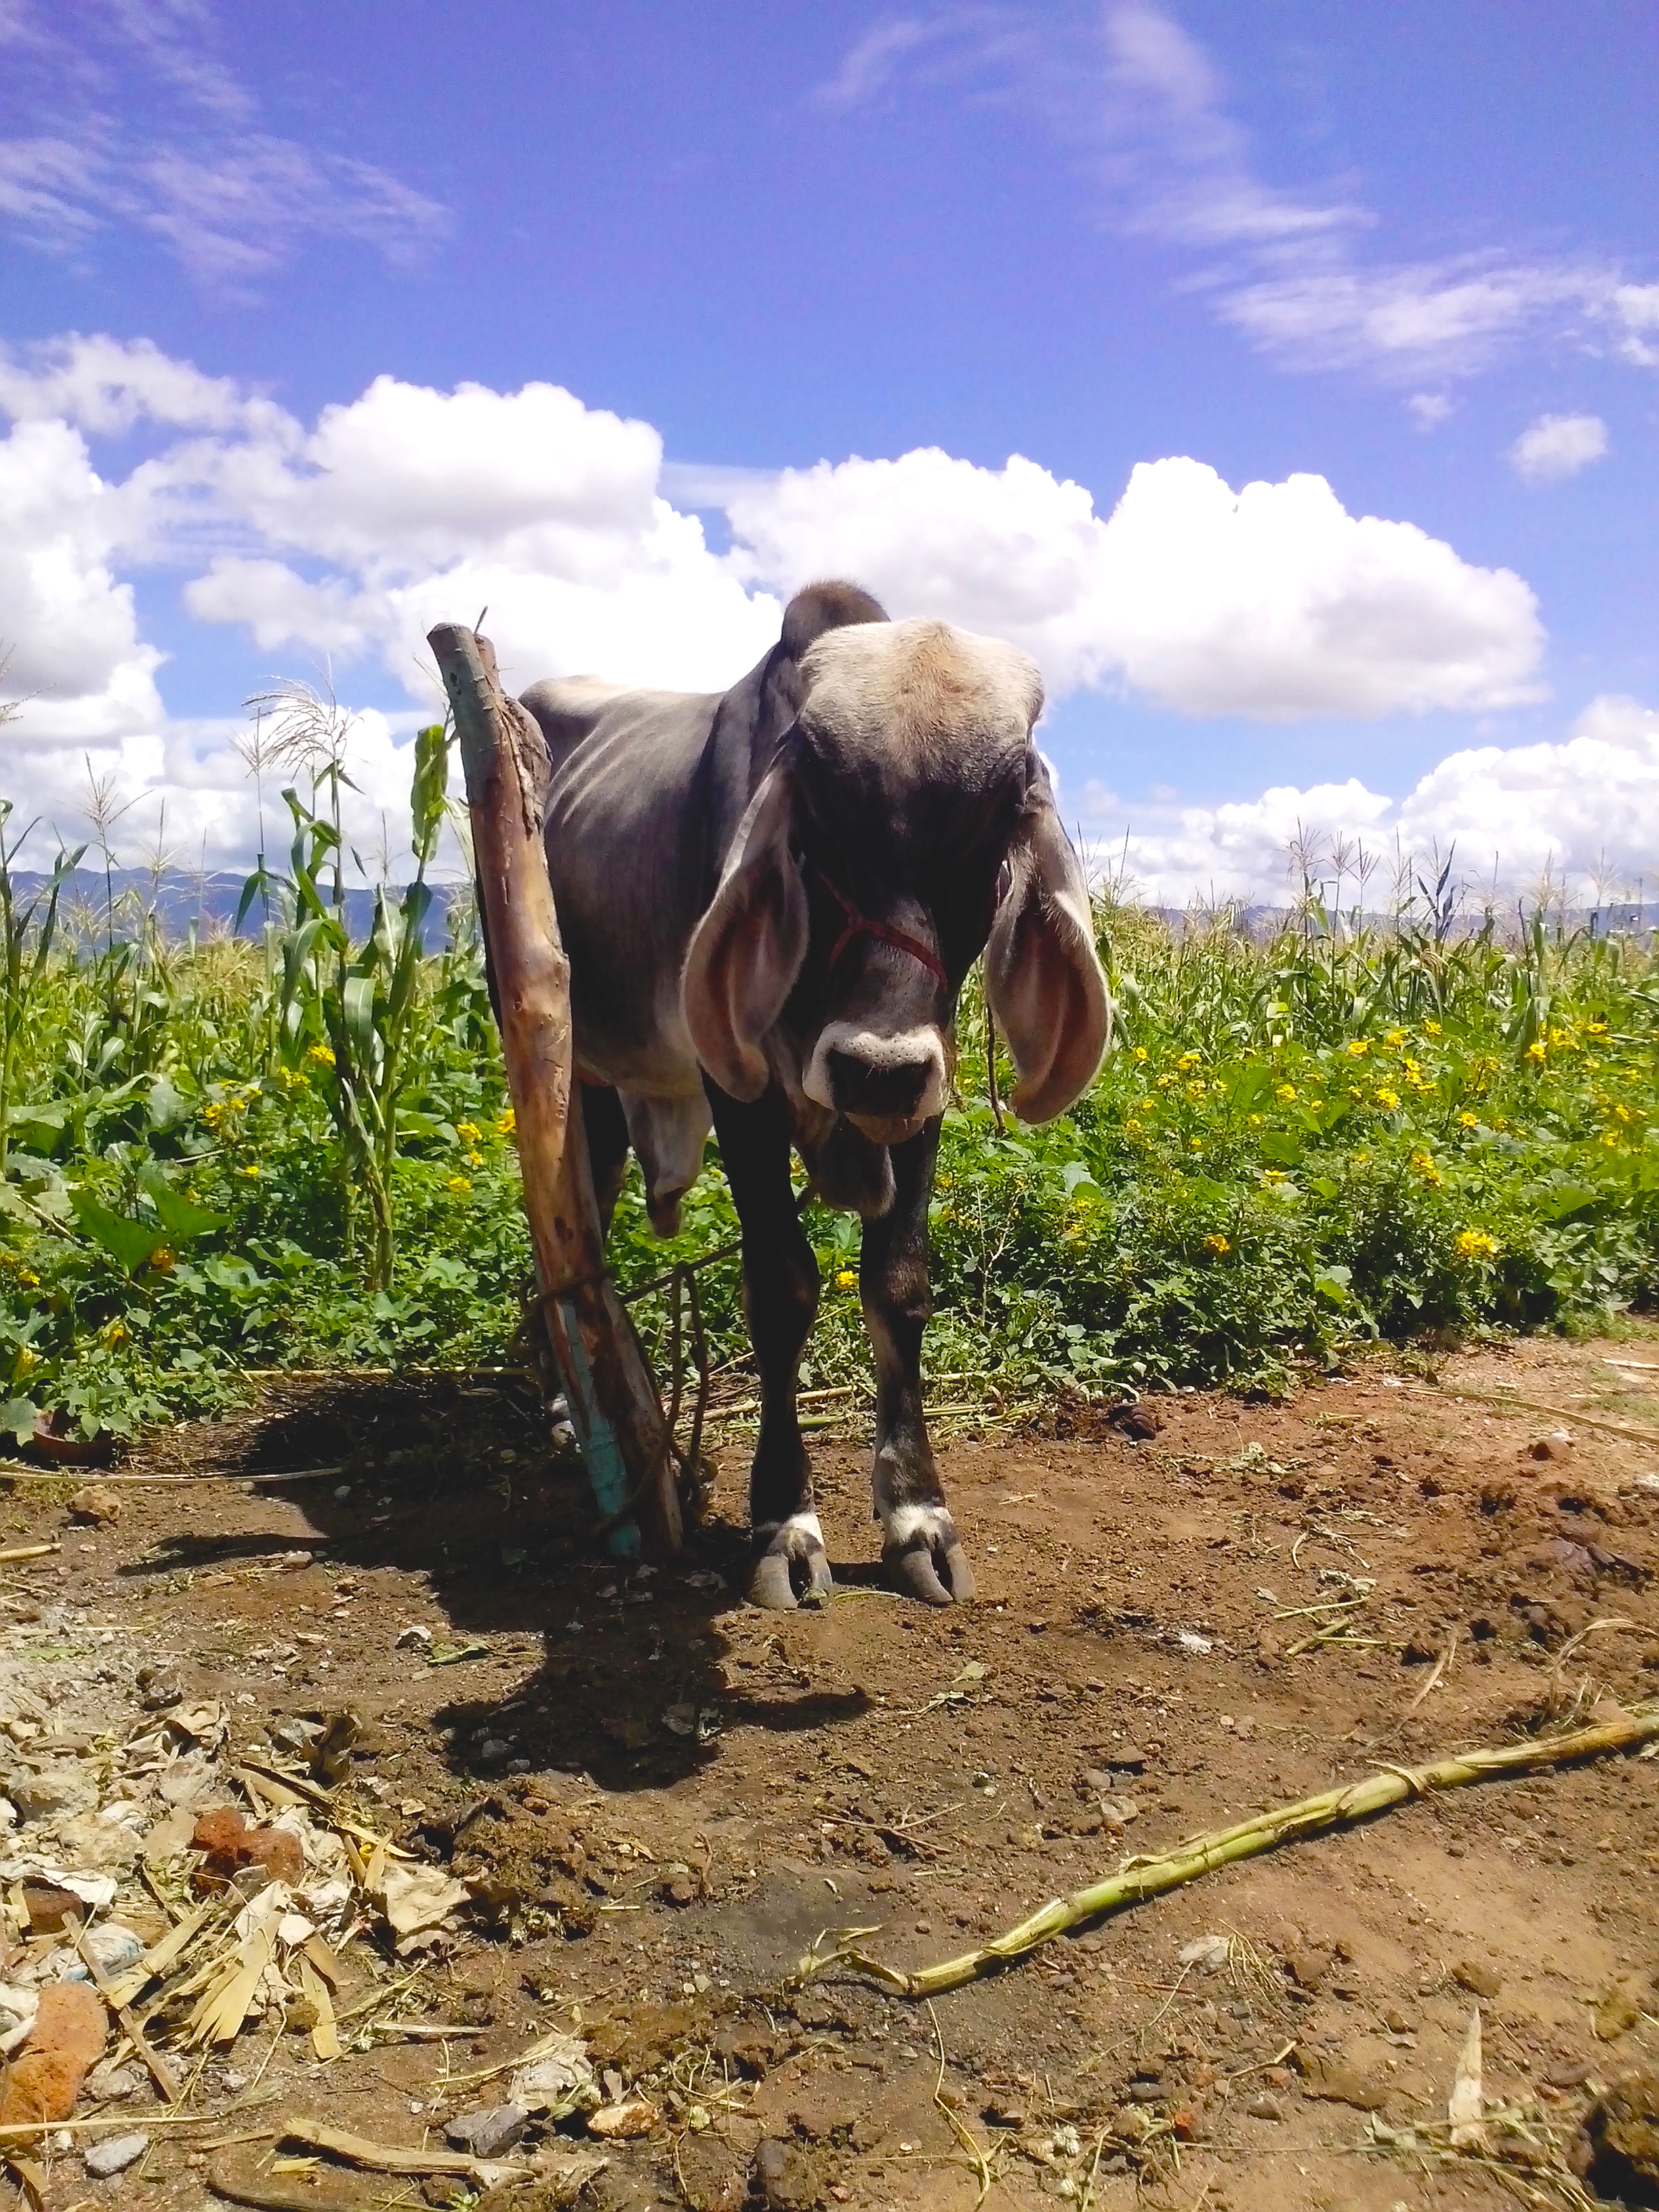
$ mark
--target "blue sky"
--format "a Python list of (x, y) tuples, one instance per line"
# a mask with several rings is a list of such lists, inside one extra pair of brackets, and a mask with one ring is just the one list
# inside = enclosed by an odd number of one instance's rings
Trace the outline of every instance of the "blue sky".
[(1659, 435), (1659, 264), (1651, 177), (1659, 22), (1647, 0), (1419, 0), (880, 7), (356, 4), (234, 10), (202, 0), (0, 0), (0, 633), (24, 707), (0, 744), (68, 826), (85, 752), (224, 860), (246, 849), (251, 818), (229, 742), (247, 692), (329, 659), (341, 698), (361, 711), (366, 802), (395, 807), (402, 738), (423, 702), (419, 631), (490, 598), (517, 673), (587, 665), (702, 687), (741, 672), (793, 582), (852, 566), (895, 605), (1014, 635), (1042, 660), (1054, 702), (1045, 735), (1074, 819), (1158, 888), (1265, 889), (1297, 820), (1332, 836), (1445, 842), (1515, 873), (1659, 862), (1659, 562), (1652, 522)]

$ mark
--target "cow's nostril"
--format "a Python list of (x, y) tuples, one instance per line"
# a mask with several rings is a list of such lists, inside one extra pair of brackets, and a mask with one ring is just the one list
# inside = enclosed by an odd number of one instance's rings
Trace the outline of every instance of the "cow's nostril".
[(838, 1112), (876, 1117), (908, 1117), (917, 1109), (932, 1072), (931, 1060), (877, 1062), (833, 1047), (826, 1055), (832, 1100)]

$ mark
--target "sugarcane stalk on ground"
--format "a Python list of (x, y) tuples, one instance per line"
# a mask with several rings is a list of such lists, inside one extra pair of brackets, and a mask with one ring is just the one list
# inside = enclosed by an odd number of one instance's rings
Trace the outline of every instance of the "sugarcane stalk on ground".
[(505, 1069), (514, 1111), (525, 1198), (550, 1339), (611, 1551), (626, 1556), (644, 1547), (659, 1558), (678, 1551), (683, 1532), (667, 1425), (638, 1337), (607, 1272), (574, 1067), (568, 960), (562, 948), (542, 841), (546, 764), (544, 742), (531, 717), (501, 690), (489, 641), (458, 625), (441, 624), (428, 634), (456, 718), (471, 813), (480, 908), (495, 988)]
[(830, 1932), (800, 1961), (792, 1978), (799, 1984), (836, 1966), (861, 1974), (896, 1994), (925, 1999), (996, 1972), (1078, 1926), (1127, 1908), (1228, 1865), (1327, 1830), (1360, 1822), (1405, 1802), (1480, 1780), (1622, 1753), (1659, 1741), (1659, 1705), (1642, 1705), (1603, 1722), (1559, 1735), (1448, 1756), (1417, 1768), (1390, 1765), (1360, 1780), (1257, 1814), (1230, 1827), (1196, 1836), (1167, 1853), (1132, 1859), (1114, 1875), (1054, 1902), (987, 1944), (947, 1961), (910, 1972), (872, 1958), (859, 1948), (859, 1938), (878, 1932), (871, 1928)]

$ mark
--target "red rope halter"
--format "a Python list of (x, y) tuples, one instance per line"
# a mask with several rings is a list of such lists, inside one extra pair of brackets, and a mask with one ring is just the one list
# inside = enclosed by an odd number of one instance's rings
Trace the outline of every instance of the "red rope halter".
[(813, 874), (840, 907), (845, 917), (845, 925), (828, 959), (831, 969), (848, 945), (861, 936), (869, 936), (911, 957), (925, 968), (943, 988), (949, 989), (947, 975), (937, 957), (915, 937), (863, 914), (854, 902), (821, 869), (814, 866)]

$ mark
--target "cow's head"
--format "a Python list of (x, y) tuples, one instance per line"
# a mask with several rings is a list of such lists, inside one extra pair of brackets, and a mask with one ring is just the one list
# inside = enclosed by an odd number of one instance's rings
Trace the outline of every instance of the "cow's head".
[(1109, 1000), (1093, 942), (1086, 886), (1056, 814), (1049, 780), (1030, 736), (1043, 699), (1036, 665), (1017, 648), (929, 621), (845, 620), (789, 649), (807, 593), (790, 607), (780, 653), (791, 659), (794, 710), (728, 850), (717, 893), (694, 934), (683, 980), (684, 1016), (701, 1060), (723, 1089), (754, 1099), (774, 1076), (823, 1118), (842, 1117), (879, 1146), (903, 1140), (944, 1105), (956, 1000), (967, 969), (984, 952), (987, 998), (1020, 1073), (1011, 1105), (1026, 1120), (1048, 1120), (1068, 1106), (1092, 1079), (1108, 1038)]

